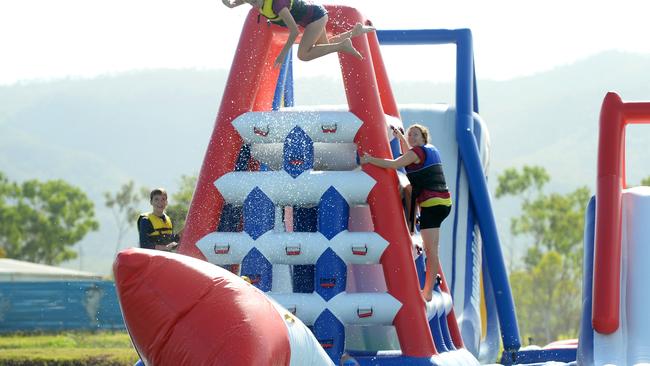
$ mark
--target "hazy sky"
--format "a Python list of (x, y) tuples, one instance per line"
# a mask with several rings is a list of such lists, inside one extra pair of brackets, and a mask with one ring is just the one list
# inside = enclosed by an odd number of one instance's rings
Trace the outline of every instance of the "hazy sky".
[[(86, 0), (0, 0), (0, 84), (9, 84), (22, 80), (69, 77), (86, 77), (135, 69), (170, 68), (227, 69), (230, 65), (248, 6), (232, 9), (224, 7), (219, 0), (116, 0), (108, 1)], [(508, 0), (499, 1), (477, 0), (446, 1), (424, 0), (399, 1), (377, 0), (336, 0), (331, 2), (357, 7), (380, 29), (471, 28), (474, 36), (476, 67), (479, 78), (501, 80), (542, 71), (578, 60), (605, 50), (615, 49), (650, 54), (650, 26), (646, 20), (650, 11), (650, 0), (548, 0), (544, 1)], [(399, 47), (392, 46), (382, 50), (392, 79), (450, 79), (453, 74), (453, 46)], [(297, 65), (297, 77), (331, 73), (336, 68), (336, 56)]]

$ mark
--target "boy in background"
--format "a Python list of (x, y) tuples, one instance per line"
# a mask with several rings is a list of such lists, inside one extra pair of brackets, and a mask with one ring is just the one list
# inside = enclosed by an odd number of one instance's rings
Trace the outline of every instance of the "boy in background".
[(141, 214), (137, 222), (139, 234), (140, 247), (142, 248), (169, 251), (176, 249), (182, 232), (173, 233), (173, 225), (171, 219), (165, 212), (168, 203), (167, 192), (162, 188), (158, 188), (151, 191), (150, 196), (150, 202), (153, 208), (151, 212)]

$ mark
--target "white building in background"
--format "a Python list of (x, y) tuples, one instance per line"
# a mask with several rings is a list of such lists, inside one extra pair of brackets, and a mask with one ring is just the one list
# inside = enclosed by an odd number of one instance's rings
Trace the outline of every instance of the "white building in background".
[(88, 272), (73, 270), (58, 267), (11, 259), (0, 258), (0, 282), (25, 282), (29, 281), (33, 282), (54, 281), (94, 281), (103, 279), (100, 275)]

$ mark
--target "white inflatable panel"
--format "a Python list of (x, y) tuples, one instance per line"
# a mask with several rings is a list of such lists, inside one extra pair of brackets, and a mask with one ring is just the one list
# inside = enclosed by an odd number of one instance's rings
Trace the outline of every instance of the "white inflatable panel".
[(327, 302), (322, 297), (316, 293), (285, 293), (269, 292), (265, 293), (272, 298), (303, 321), (306, 325), (312, 325), (316, 319), (326, 307)]
[(369, 324), (378, 325), (392, 325), (394, 318), (402, 305), (398, 300), (388, 293), (347, 293), (343, 292), (333, 298), (327, 303), (327, 307), (345, 324), (356, 325), (365, 325)]
[(444, 292), (441, 293), (444, 307), (444, 314), (446, 315), (450, 313), (453, 306), (452, 298), (451, 297), (448, 293)]
[[(441, 353), (432, 356), (430, 359), (431, 365), (441, 365), (448, 366), (457, 365), (478, 366), (481, 364), (465, 348), (453, 351)], [(381, 350), (376, 352), (377, 357), (388, 358), (400, 356), (402, 355), (401, 350)], [(487, 365), (490, 366), (498, 366), (496, 365)]]
[(246, 197), (255, 187), (259, 187), (276, 205), (313, 205), (318, 204), (324, 192), (332, 186), (336, 189), (350, 205), (357, 204), (365, 204), (369, 192), (375, 184), (375, 180), (361, 170), (349, 171), (310, 171), (304, 172), (295, 179), (283, 171), (247, 172), (231, 172), (216, 180), (215, 185), (227, 202), (237, 205), (242, 205)]
[(270, 298), (271, 302), (276, 309), (283, 317), (287, 328), (289, 341), (291, 350), (291, 360), (289, 366), (300, 366), (304, 365), (323, 366), (334, 366), (334, 364), (327, 354), (313, 335), (313, 334), (305, 325), (302, 321), (293, 315), (286, 309)]
[(318, 293), (302, 294), (268, 293), (274, 299), (302, 320), (305, 324), (312, 325), (325, 308), (330, 310), (343, 324), (358, 325), (391, 325), (395, 316), (401, 307), (401, 303), (389, 294), (385, 293), (358, 293), (350, 294), (343, 292), (326, 302)]
[(650, 259), (650, 187), (637, 187), (629, 190), (624, 197), (623, 208), (626, 212), (627, 222), (625, 229), (627, 233), (628, 258), (627, 295), (627, 317), (628, 337), (627, 342), (629, 363), (636, 365), (650, 365), (650, 311), (650, 287), (647, 282), (650, 277), (650, 267), (648, 263)]
[(247, 143), (261, 143), (284, 142), (285, 138), (294, 127), (298, 126), (315, 142), (327, 142), (331, 143), (346, 142), (352, 142), (359, 128), (362, 124), (361, 120), (352, 113), (347, 111), (283, 110), (281, 111), (249, 112), (239, 116), (232, 121), (233, 126)]
[(594, 365), (650, 365), (650, 317), (647, 309), (650, 303), (650, 292), (648, 288), (648, 280), (650, 276), (650, 267), (647, 263), (650, 259), (650, 196), (650, 187), (637, 187), (623, 191), (622, 202), (622, 244), (621, 273), (620, 318), (618, 330), (612, 334), (606, 335), (594, 332)]
[(273, 265), (272, 270), (272, 282), (271, 287), (272, 291), (280, 292), (293, 293), (293, 281), (292, 270), (291, 266), (287, 265)]
[(389, 243), (377, 233), (373, 232), (355, 232), (343, 231), (330, 240), (330, 246), (336, 253), (340, 257), (348, 264), (378, 264), (382, 255), (387, 247)]
[(454, 351), (450, 352), (443, 352), (439, 354), (440, 360), (441, 358), (440, 365), (451, 366), (465, 366), (466, 362), (462, 356), (461, 354), (457, 353)]
[[(356, 161), (357, 157), (357, 146), (353, 143), (339, 143), (335, 144), (327, 143), (314, 143), (314, 170), (351, 170), (355, 169), (359, 166)], [(284, 145), (281, 143), (270, 143), (268, 144), (254, 144), (251, 148), (251, 152), (254, 158), (265, 164), (272, 170), (283, 170), (283, 151)]]
[(291, 265), (314, 264), (326, 249), (331, 247), (343, 261), (349, 264), (378, 264), (381, 256), (389, 243), (376, 233), (343, 231), (330, 240), (318, 232), (281, 232), (269, 231), (254, 241), (246, 232), (214, 232), (207, 235), (198, 241), (196, 245), (210, 263), (221, 265), (239, 263), (254, 246), (273, 264), (286, 264)]
[[(439, 150), (447, 183), (453, 203), (452, 210), (440, 227), (440, 239), (439, 258), (448, 283), (464, 283), (466, 263), (467, 220), (469, 203), (469, 188), (464, 170), (458, 163), (459, 157), (459, 150), (456, 138), (456, 132), (455, 109), (447, 105), (418, 105), (400, 106), (400, 112), (405, 128), (417, 123), (424, 125), (429, 129), (431, 142)], [(464, 286), (455, 286), (454, 299), (459, 306), (455, 308), (457, 316), (463, 312), (462, 305), (466, 296)], [(451, 270), (456, 267), (455, 273)], [(456, 247), (452, 246), (455, 241)], [(456, 217), (458, 221), (454, 224)]]
[(427, 319), (430, 320), (434, 317), (438, 316), (445, 312), (445, 303), (441, 294), (434, 291), (433, 293), (432, 300), (426, 303), (425, 307), (426, 309)]
[(273, 264), (289, 264), (293, 265), (308, 264), (315, 264), (318, 259), (329, 246), (329, 242), (321, 233), (301, 232), (280, 233), (268, 232), (257, 239), (255, 245), (260, 252)]
[(254, 246), (255, 241), (247, 234), (242, 232), (214, 232), (208, 234), (196, 242), (196, 247), (203, 253), (208, 262), (219, 265), (234, 264), (241, 263), (243, 259)]
[[(472, 366), (479, 366), (480, 362), (465, 348), (460, 349), (442, 353), (440, 355), (443, 361), (442, 361), (441, 365), (445, 365)], [(550, 366), (554, 364), (552, 363), (544, 364)]]
[[(461, 330), (473, 334), (463, 334), (464, 339), (481, 340), (481, 334), (480, 314), (480, 281), (481, 247), (480, 237), (474, 243), (468, 240), (468, 232), (479, 231), (467, 227), (470, 203), (469, 186), (465, 169), (459, 161), (459, 150), (456, 138), (456, 109), (447, 105), (400, 105), (400, 113), (406, 129), (414, 123), (424, 124), (430, 131), (430, 142), (437, 147), (440, 152), (444, 171), (453, 202), (452, 211), (440, 227), (440, 261), (448, 283), (455, 283), (453, 290), (455, 316), (461, 320), (471, 322), (466, 325), (461, 324)], [(473, 114), (480, 156), (484, 171), (487, 176), (489, 152), (489, 134), (486, 126), (478, 114)], [(478, 355), (479, 344), (466, 344), (469, 350)], [(471, 287), (465, 286), (467, 276), (471, 276)]]

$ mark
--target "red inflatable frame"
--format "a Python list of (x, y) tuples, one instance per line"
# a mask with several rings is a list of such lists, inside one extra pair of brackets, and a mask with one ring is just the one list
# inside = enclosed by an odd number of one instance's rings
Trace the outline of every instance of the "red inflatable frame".
[(625, 169), (625, 127), (629, 124), (650, 124), (650, 102), (623, 102), (618, 94), (610, 91), (605, 97), (602, 105), (600, 117), (598, 163), (596, 202), (596, 216), (593, 288), (592, 323), (594, 330), (604, 334), (611, 334), (619, 328), (620, 308), (621, 238), (621, 202), (622, 190), (626, 188)]
[[(194, 243), (217, 228), (224, 203), (224, 199), (215, 187), (213, 182), (233, 170), (243, 141), (230, 122), (245, 112), (271, 110), (279, 69), (272, 65), (287, 37), (285, 28), (258, 22), (258, 12), (252, 9), (246, 19), (227, 82), (220, 108), (205, 156), (187, 218), (185, 230), (181, 241), (180, 252), (197, 258), (205, 259)], [(403, 356), (429, 357), (437, 353), (427, 321), (411, 250), (411, 239), (404, 217), (402, 204), (395, 193), (398, 189), (398, 179), (395, 171), (375, 167), (368, 164), (362, 169), (378, 182), (369, 194), (368, 201), (376, 232), (390, 243), (381, 260), (389, 293), (403, 304), (394, 321)], [(363, 61), (346, 54), (338, 54), (349, 110), (364, 122), (356, 135), (355, 142), (359, 149), (380, 157), (391, 157), (384, 114), (400, 117), (383, 63), (376, 34), (353, 38), (354, 47), (364, 55)], [(327, 6), (330, 19), (327, 30), (329, 34), (338, 34), (348, 30), (358, 22), (370, 24), (356, 9), (343, 6)], [(455, 346), (463, 346), (453, 309), (447, 318)]]

